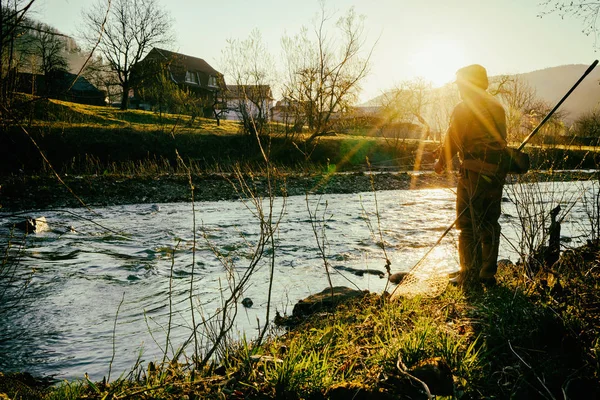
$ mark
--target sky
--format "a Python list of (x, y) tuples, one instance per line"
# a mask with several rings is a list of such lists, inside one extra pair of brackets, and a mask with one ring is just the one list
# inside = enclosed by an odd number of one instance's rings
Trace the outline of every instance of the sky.
[[(370, 74), (362, 83), (361, 101), (366, 101), (405, 81), (420, 76), (439, 86), (454, 79), (454, 73), (462, 66), (477, 63), (486, 67), (490, 75), (522, 73), (565, 64), (591, 64), (598, 55), (594, 47), (594, 37), (582, 34), (583, 26), (580, 20), (552, 14), (539, 18), (544, 9), (536, 0), (325, 0), (326, 9), (340, 17), (352, 6), (359, 15), (364, 15), (366, 50), (374, 46)], [(226, 46), (227, 39), (245, 39), (254, 28), (260, 31), (270, 53), (277, 59), (281, 57), (281, 38), (299, 33), (303, 26), (311, 28), (320, 9), (319, 0), (229, 0), (220, 2), (215, 0), (158, 0), (164, 9), (168, 10), (174, 21), (174, 42), (170, 49), (189, 55), (202, 58), (218, 70), (222, 70), (222, 51)], [(81, 12), (99, 0), (36, 0), (34, 17), (77, 39), (81, 27)]]

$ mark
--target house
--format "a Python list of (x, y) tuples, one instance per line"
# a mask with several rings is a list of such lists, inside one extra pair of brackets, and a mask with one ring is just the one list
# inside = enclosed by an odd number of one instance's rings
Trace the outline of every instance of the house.
[(16, 77), (16, 91), (29, 94), (84, 104), (95, 105), (106, 105), (106, 93), (98, 89), (85, 78), (65, 71), (53, 71), (47, 75), (22, 72), (17, 72)]
[(169, 79), (179, 87), (192, 93), (201, 101), (206, 114), (210, 114), (226, 88), (223, 75), (212, 67), (204, 59), (157, 48), (153, 48), (145, 57), (133, 67), (131, 79), (134, 94), (133, 103), (141, 107), (151, 106), (148, 99), (143, 95), (143, 89), (155, 84), (161, 72), (165, 71)]
[(303, 119), (302, 114), (302, 109), (301, 104), (297, 101), (293, 101), (288, 99), (284, 99), (276, 102), (274, 107), (271, 108), (270, 112), (271, 116), (271, 120), (288, 124), (290, 123), (294, 123)]
[(226, 85), (227, 89), (224, 94), (223, 101), (225, 105), (226, 115), (225, 119), (236, 120), (242, 120), (244, 111), (248, 115), (254, 118), (261, 118), (265, 120), (269, 120), (269, 114), (273, 104), (273, 96), (272, 91), (269, 85)]

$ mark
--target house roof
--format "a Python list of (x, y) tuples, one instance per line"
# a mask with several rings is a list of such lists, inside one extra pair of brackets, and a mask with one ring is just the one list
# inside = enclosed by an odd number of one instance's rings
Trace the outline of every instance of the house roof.
[(94, 92), (100, 94), (103, 92), (88, 81), (85, 77), (64, 71), (54, 71), (47, 76), (37, 73), (33, 74), (28, 72), (17, 72), (18, 77), (23, 78), (30, 82), (34, 79), (39, 82), (43, 82), (44, 85), (52, 83), (61, 91), (65, 91)]
[(152, 49), (159, 54), (167, 60), (176, 60), (184, 66), (187, 70), (192, 71), (198, 71), (206, 73), (215, 75), (220, 73), (211, 66), (203, 59), (170, 51), (162, 49), (156, 48)]

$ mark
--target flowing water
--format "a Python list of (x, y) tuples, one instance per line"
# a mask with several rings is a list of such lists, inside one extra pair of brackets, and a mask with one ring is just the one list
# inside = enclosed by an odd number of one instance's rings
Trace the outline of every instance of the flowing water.
[[(252, 205), (239, 201), (195, 203), (197, 249), (194, 255), (192, 204), (133, 205), (98, 208), (94, 214), (78, 209), (39, 212), (32, 217), (46, 216), (50, 231), (28, 235), (21, 249), (17, 244), (21, 240), (16, 233), (5, 266), (15, 266), (17, 281), (8, 288), (6, 282), (0, 282), (0, 300), (5, 302), (0, 311), (0, 371), (18, 370), (64, 378), (81, 378), (85, 372), (96, 381), (107, 375), (112, 360), (112, 378), (130, 369), (139, 357), (146, 362), (161, 358), (170, 314), (172, 343), (176, 347), (189, 337), (192, 320), (191, 308), (193, 303), (197, 322), (217, 309), (228, 292), (228, 274), (217, 254), (240, 275), (249, 266), (260, 229)], [(376, 203), (373, 193), (367, 193), (287, 198), (276, 233), (273, 309), (290, 314), (296, 301), (327, 287), (327, 278), (307, 208), (316, 216), (319, 241), (325, 236), (324, 252), (331, 265), (385, 271), (381, 237), (392, 265), (392, 272), (410, 269), (435, 242), (454, 219), (454, 193), (449, 189), (378, 191)], [(537, 186), (534, 193), (545, 212), (560, 203), (564, 211), (570, 203), (576, 203), (563, 221), (563, 236), (575, 239), (567, 245), (575, 245), (579, 236), (587, 230), (588, 220), (581, 193), (595, 189), (588, 183), (556, 183)], [(273, 251), (268, 249), (243, 296), (254, 300), (251, 308), (240, 307), (235, 330), (250, 338), (256, 334), (258, 323), (264, 324), (269, 280), (269, 262)], [(501, 221), (504, 235), (500, 257), (516, 260), (513, 244), (517, 243), (516, 212), (513, 202), (505, 201)], [(331, 273), (334, 284), (381, 292), (386, 286), (386, 280), (370, 274), (359, 276), (336, 270)], [(457, 270), (456, 233), (452, 231), (426, 260), (442, 264), (449, 271)], [(20, 220), (1, 213), (3, 243), (7, 243), (10, 234), (9, 223)], [(276, 217), (281, 213), (284, 200), (276, 199), (273, 210)]]

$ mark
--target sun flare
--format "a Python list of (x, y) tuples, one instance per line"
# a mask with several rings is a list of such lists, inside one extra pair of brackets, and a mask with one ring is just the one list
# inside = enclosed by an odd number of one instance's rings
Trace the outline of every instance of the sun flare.
[(420, 50), (411, 57), (410, 64), (413, 67), (415, 76), (420, 76), (433, 83), (434, 86), (441, 86), (454, 80), (456, 71), (466, 64), (465, 52), (461, 43), (454, 40), (442, 38), (435, 38), (424, 42), (421, 50)]

